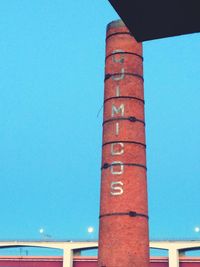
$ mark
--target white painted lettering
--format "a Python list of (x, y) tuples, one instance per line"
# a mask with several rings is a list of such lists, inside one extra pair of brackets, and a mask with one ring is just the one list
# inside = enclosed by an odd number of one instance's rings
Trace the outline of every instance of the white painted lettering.
[(112, 116), (113, 118), (115, 114), (121, 113), (121, 116), (124, 116), (124, 104), (121, 104), (118, 109), (113, 103), (112, 105)]
[(120, 89), (119, 85), (117, 85), (116, 90), (116, 96), (119, 97), (120, 95)]
[(117, 122), (115, 126), (116, 126), (116, 127), (115, 131), (116, 129), (115, 134), (117, 137), (119, 134), (119, 123)]
[(121, 71), (122, 72), (116, 75), (112, 75), (112, 80), (116, 81), (123, 80), (125, 76), (125, 70), (126, 69), (122, 68)]
[(112, 156), (117, 155), (122, 155), (124, 152), (124, 144), (122, 143), (112, 143), (111, 146), (111, 155), (114, 155)]
[(123, 193), (123, 183), (120, 181), (116, 181), (118, 182), (111, 182), (111, 192), (110, 190), (111, 195), (115, 196), (120, 195), (124, 194)]
[(112, 161), (111, 167), (110, 171), (111, 169), (111, 174), (115, 175), (119, 175), (123, 174), (124, 170), (124, 166), (122, 162), (120, 161), (114, 161), (113, 163)]
[(114, 50), (112, 53), (113, 55), (112, 56), (112, 60), (114, 63), (118, 63), (123, 64), (124, 62), (124, 58), (123, 54), (119, 54), (117, 53), (124, 52), (123, 50), (117, 49), (118, 50)]

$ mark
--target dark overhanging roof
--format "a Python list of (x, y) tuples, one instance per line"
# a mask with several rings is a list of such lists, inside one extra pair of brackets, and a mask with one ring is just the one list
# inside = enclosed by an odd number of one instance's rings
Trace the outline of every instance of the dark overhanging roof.
[(136, 39), (138, 41), (143, 41), (186, 34), (191, 33), (200, 32), (200, 0), (108, 0), (112, 5), (119, 15)]

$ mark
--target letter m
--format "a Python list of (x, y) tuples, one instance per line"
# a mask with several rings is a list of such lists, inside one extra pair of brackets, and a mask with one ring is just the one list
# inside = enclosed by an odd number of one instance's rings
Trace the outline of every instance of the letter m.
[(118, 108), (114, 105), (112, 105), (112, 117), (116, 116), (114, 115), (117, 114), (121, 114), (121, 116), (124, 116), (124, 104), (121, 104)]

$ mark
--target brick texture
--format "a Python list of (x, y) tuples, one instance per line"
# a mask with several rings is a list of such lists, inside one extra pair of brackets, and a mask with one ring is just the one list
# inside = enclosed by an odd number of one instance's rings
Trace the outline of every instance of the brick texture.
[[(124, 23), (112, 23), (107, 27), (105, 78), (104, 101), (103, 145), (102, 154), (101, 198), (100, 203), (100, 221), (99, 244), (98, 267), (149, 267), (149, 261), (148, 213), (147, 202), (146, 158), (145, 135), (144, 96), (143, 79), (143, 69), (142, 44), (137, 42), (130, 34)], [(129, 216), (130, 211), (136, 212), (138, 216)]]

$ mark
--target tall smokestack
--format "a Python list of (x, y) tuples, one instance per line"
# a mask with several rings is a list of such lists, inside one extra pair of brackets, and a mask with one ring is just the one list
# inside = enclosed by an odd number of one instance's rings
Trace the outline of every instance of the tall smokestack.
[(146, 158), (145, 131), (144, 108), (143, 69), (142, 44), (137, 42), (130, 33), (122, 21), (118, 20), (110, 23), (107, 27), (106, 48), (105, 84), (104, 99), (103, 143), (102, 156), (101, 196), (100, 213), (99, 254), (98, 267), (149, 267), (148, 213), (147, 202)]

